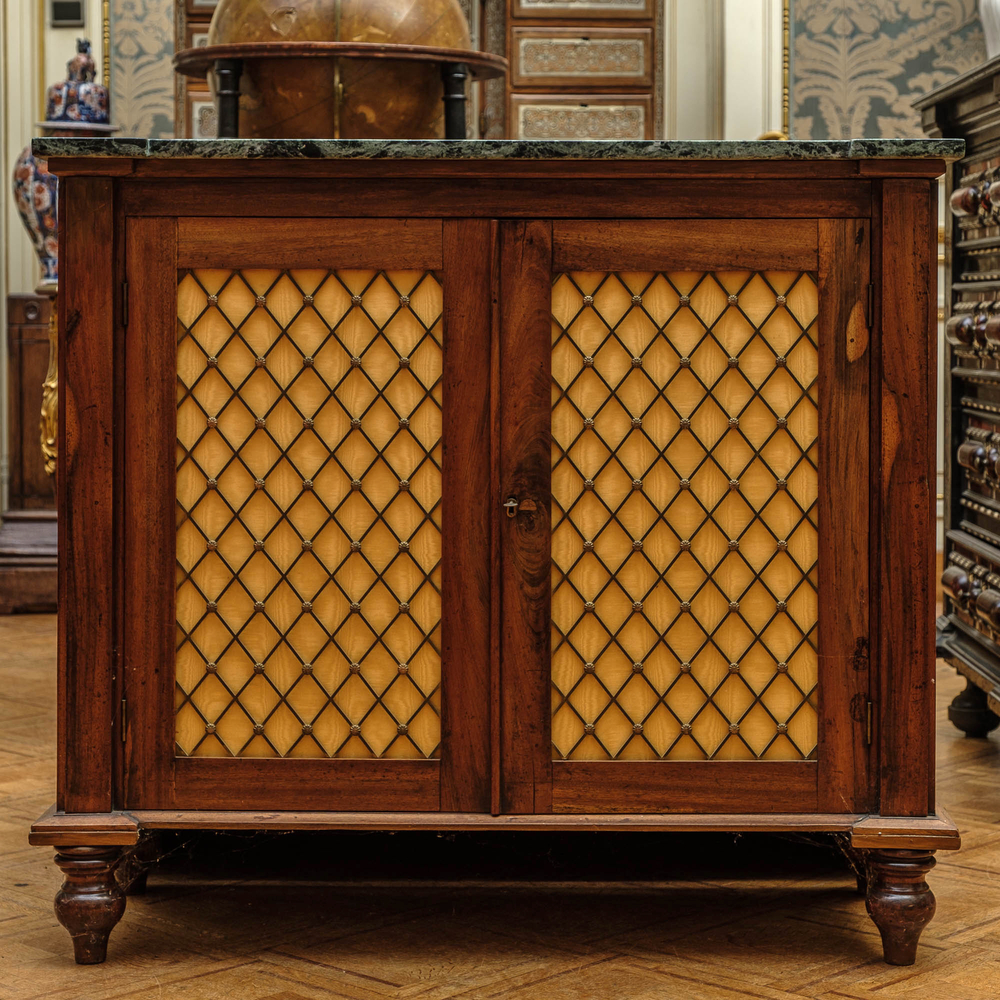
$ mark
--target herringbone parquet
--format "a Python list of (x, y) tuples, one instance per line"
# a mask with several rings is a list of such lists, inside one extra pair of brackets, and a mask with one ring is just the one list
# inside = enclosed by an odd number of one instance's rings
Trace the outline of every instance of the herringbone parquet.
[(958, 854), (942, 854), (932, 877), (939, 907), (912, 969), (890, 968), (881, 962), (878, 941), (844, 860), (829, 842), (723, 836), (436, 837), (429, 835), (292, 835), (228, 837), (207, 834), (165, 843), (166, 860), (151, 876), (147, 895), (131, 898), (103, 966), (75, 967), (68, 936), (55, 920), (50, 902), (60, 879), (49, 850), (26, 845), (26, 829), (54, 798), (54, 617), (0, 617), (0, 999), (105, 1000), (109, 998), (288, 1000), (405, 998), (483, 1000), (611, 1000), (725, 1000), (729, 998), (846, 1000), (980, 1000), (1000, 992), (1000, 740), (966, 741), (946, 722), (945, 707), (961, 685), (947, 667), (939, 670), (939, 796), (962, 828), (965, 844)]

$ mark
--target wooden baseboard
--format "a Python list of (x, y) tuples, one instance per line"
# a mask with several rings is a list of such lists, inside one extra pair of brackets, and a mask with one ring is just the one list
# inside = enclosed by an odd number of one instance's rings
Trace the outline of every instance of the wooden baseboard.
[(0, 615), (42, 612), (51, 613), (56, 611), (57, 571), (55, 567), (0, 566)]

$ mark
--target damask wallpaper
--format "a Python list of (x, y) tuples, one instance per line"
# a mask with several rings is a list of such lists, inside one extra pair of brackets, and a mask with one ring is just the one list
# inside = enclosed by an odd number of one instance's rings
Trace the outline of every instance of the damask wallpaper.
[(174, 51), (174, 0), (111, 0), (111, 112), (114, 123), (121, 126), (123, 135), (150, 138), (172, 137), (174, 133), (174, 74), (171, 62)]
[(791, 0), (792, 54), (791, 133), (797, 139), (868, 137), (921, 137), (919, 118), (910, 105), (919, 96), (986, 60), (985, 48), (975, 0)]

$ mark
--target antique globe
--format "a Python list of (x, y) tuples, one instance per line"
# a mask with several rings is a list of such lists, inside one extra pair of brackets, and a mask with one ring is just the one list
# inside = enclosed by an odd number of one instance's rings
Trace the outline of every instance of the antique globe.
[[(468, 51), (471, 45), (467, 21), (457, 0), (220, 0), (212, 19), (207, 46), (254, 43), (268, 46), (268, 59), (244, 58), (240, 88), (239, 135), (253, 138), (441, 138), (444, 130), (443, 87), (439, 63), (413, 58), (419, 46)], [(315, 58), (316, 43), (359, 43), (357, 53), (349, 57)], [(375, 52), (373, 45), (400, 47)], [(209, 84), (215, 90), (214, 73), (209, 69)]]

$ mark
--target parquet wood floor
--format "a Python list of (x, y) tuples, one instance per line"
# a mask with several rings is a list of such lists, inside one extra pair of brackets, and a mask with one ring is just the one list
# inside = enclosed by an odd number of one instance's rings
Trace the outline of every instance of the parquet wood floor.
[(968, 741), (948, 724), (944, 709), (962, 684), (947, 667), (939, 670), (939, 794), (962, 830), (966, 846), (956, 854), (941, 854), (932, 878), (939, 905), (912, 969), (891, 968), (881, 963), (879, 943), (843, 858), (829, 841), (758, 837), (572, 836), (286, 835), (236, 837), (206, 834), (164, 843), (166, 858), (113, 934), (105, 966), (75, 967), (68, 936), (54, 918), (51, 903), (59, 878), (49, 850), (26, 845), (27, 826), (54, 800), (54, 617), (0, 617), (0, 999), (5, 1000), (146, 1000), (317, 1000), (321, 998), (435, 1000), (611, 1000), (737, 1000), (978, 1000), (1000, 994), (1000, 740)]

